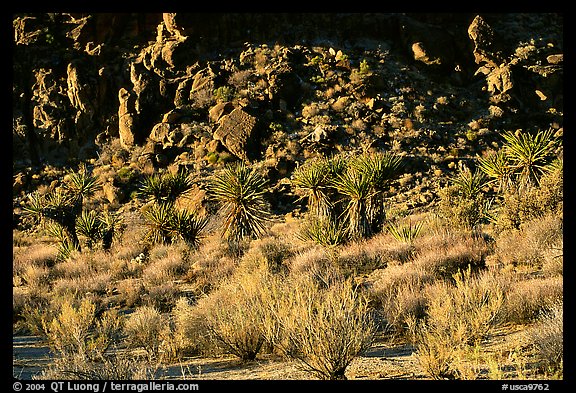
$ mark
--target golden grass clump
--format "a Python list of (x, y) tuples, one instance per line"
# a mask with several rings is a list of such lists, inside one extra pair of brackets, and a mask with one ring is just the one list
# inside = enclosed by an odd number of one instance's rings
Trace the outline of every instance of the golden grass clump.
[(541, 269), (551, 253), (559, 255), (558, 251), (561, 251), (563, 242), (563, 220), (561, 216), (553, 215), (547, 215), (530, 221), (524, 224), (518, 229), (513, 229), (500, 233), (496, 240), (495, 252), (490, 258), (490, 264), (503, 267), (508, 266), (526, 268), (530, 270)]
[(430, 234), (422, 237), (416, 245), (416, 255), (413, 263), (433, 275), (440, 278), (449, 278), (460, 270), (466, 269), (470, 265), (476, 270), (483, 268), (485, 264), (485, 260), (490, 251), (490, 245), (481, 237), (465, 232), (459, 233), (449, 232), (442, 234)]
[(536, 324), (529, 330), (528, 335), (535, 347), (538, 359), (547, 373), (554, 373), (557, 377), (562, 378), (563, 368), (563, 345), (564, 341), (563, 328), (563, 301), (559, 300), (551, 305), (540, 314)]
[(260, 293), (265, 290), (263, 279), (260, 275), (252, 274), (248, 272), (240, 272), (212, 291), (208, 296), (201, 298), (193, 307), (188, 307), (181, 301), (177, 303), (177, 311), (186, 313), (177, 318), (177, 330), (188, 332), (189, 336), (199, 339), (202, 348), (198, 348), (205, 352), (217, 352), (218, 350), (230, 353), (244, 361), (253, 360), (262, 348), (264, 340), (260, 327), (262, 319), (260, 301)]

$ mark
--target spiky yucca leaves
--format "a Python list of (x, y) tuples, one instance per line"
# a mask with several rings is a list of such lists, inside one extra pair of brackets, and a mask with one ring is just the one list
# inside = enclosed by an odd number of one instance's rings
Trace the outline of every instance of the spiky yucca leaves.
[(106, 210), (100, 215), (100, 220), (102, 224), (101, 230), (102, 236), (102, 247), (106, 250), (110, 249), (111, 245), (115, 238), (117, 238), (121, 232), (124, 226), (122, 217), (119, 214), (110, 212)]
[(360, 172), (369, 179), (372, 195), (369, 200), (368, 207), (368, 215), (373, 231), (380, 231), (386, 218), (384, 199), (385, 192), (389, 184), (400, 172), (402, 165), (402, 158), (390, 152), (377, 152), (372, 154), (364, 153), (352, 161), (352, 165)]
[(168, 172), (162, 174), (156, 173), (143, 179), (137, 192), (140, 196), (149, 201), (153, 201), (159, 204), (166, 203), (174, 204), (179, 197), (187, 192), (192, 188), (193, 184), (186, 171), (180, 171), (175, 174)]
[(450, 179), (451, 183), (455, 186), (463, 198), (469, 199), (473, 199), (481, 193), (483, 188), (487, 185), (488, 181), (484, 172), (477, 169), (473, 172), (467, 167), (463, 165), (459, 170), (455, 176)]
[(172, 219), (172, 240), (180, 239), (187, 243), (191, 247), (195, 249), (199, 248), (202, 233), (208, 222), (208, 218), (202, 218), (187, 210), (183, 210), (179, 211), (176, 211)]
[(70, 257), (75, 253), (80, 251), (79, 246), (73, 242), (68, 231), (64, 229), (61, 225), (55, 222), (49, 222), (46, 226), (47, 232), (52, 236), (58, 238), (58, 243), (57, 248), (58, 252), (56, 260), (60, 261), (64, 261)]
[(294, 171), (292, 183), (298, 190), (303, 193), (301, 199), (307, 198), (308, 211), (313, 215), (320, 217), (329, 217), (332, 205), (328, 193), (330, 174), (330, 169), (328, 160), (321, 158), (315, 158), (307, 161), (301, 166)]
[(148, 230), (145, 236), (145, 240), (153, 244), (160, 243), (166, 244), (171, 242), (172, 228), (172, 217), (174, 213), (174, 208), (171, 204), (163, 203), (157, 204), (155, 203), (144, 209), (142, 213), (145, 219)]
[(322, 246), (332, 255), (336, 247), (344, 243), (348, 240), (346, 230), (341, 222), (327, 217), (316, 217), (305, 221), (301, 226), (297, 236), (300, 240), (307, 241), (312, 241)]
[(490, 178), (491, 178), (490, 182), (497, 182), (498, 191), (505, 192), (513, 186), (513, 179), (514, 169), (510, 164), (507, 158), (507, 154), (503, 149), (497, 152), (478, 160), (478, 168)]
[(77, 235), (85, 237), (85, 245), (91, 250), (97, 241), (101, 239), (102, 235), (103, 224), (101, 220), (96, 211), (92, 210), (88, 211), (85, 210), (77, 217), (75, 226)]
[(63, 231), (67, 232), (67, 239), (73, 244), (75, 248), (80, 249), (79, 242), (75, 230), (75, 221), (76, 217), (75, 208), (76, 204), (73, 197), (63, 189), (59, 187), (44, 196), (36, 192), (30, 194), (28, 203), (23, 208), (24, 212), (35, 219), (40, 225), (59, 225)]
[(369, 207), (370, 201), (374, 194), (370, 176), (363, 172), (357, 171), (351, 166), (344, 172), (331, 181), (336, 190), (346, 198), (347, 204), (344, 211), (344, 215), (347, 226), (347, 230), (348, 236), (352, 239), (358, 239), (365, 238), (371, 235), (372, 231), (369, 218)]
[(472, 229), (488, 219), (487, 210), (490, 207), (483, 189), (488, 182), (485, 174), (477, 169), (473, 172), (464, 165), (450, 180), (451, 184), (447, 187), (440, 190), (440, 202), (438, 206), (440, 214), (449, 219), (455, 224), (462, 226), (468, 229)]
[(94, 176), (90, 174), (85, 164), (81, 164), (79, 169), (77, 172), (71, 171), (69, 173), (64, 179), (64, 187), (74, 203), (74, 207), (76, 215), (80, 214), (84, 199), (93, 195), (100, 186), (98, 179)]
[(249, 167), (242, 163), (236, 163), (225, 167), (210, 178), (208, 186), (208, 191), (212, 198), (217, 201), (222, 209), (224, 216), (223, 236), (231, 243), (237, 243), (244, 238), (259, 237), (265, 233), (266, 224), (271, 218), (268, 206), (264, 198), (267, 185), (266, 179), (253, 167)]
[(548, 171), (550, 165), (556, 157), (555, 152), (561, 141), (554, 134), (554, 130), (550, 128), (551, 129), (538, 131), (536, 134), (525, 132), (514, 132), (510, 131), (503, 134), (503, 137), (506, 141), (505, 151), (511, 166), (514, 168), (521, 189), (532, 184), (538, 185), (542, 175)]
[(392, 223), (387, 226), (388, 231), (394, 238), (400, 242), (411, 244), (413, 243), (415, 238), (419, 235), (421, 230), (423, 226), (423, 222), (419, 222), (413, 225), (411, 220), (408, 225), (400, 227)]

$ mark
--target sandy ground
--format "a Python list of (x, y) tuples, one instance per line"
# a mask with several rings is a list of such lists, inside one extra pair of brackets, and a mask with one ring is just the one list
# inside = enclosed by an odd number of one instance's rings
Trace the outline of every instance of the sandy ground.
[[(303, 380), (316, 379), (313, 375), (301, 368), (299, 363), (294, 361), (288, 361), (272, 354), (262, 354), (255, 361), (247, 362), (242, 362), (233, 356), (209, 357), (197, 357), (185, 359), (183, 362), (162, 367), (156, 371), (156, 378), (181, 380), (186, 379), (231, 380)], [(411, 347), (407, 345), (392, 345), (376, 344), (361, 356), (354, 359), (347, 369), (346, 373), (347, 379), (417, 379), (426, 378), (419, 368)], [(39, 336), (13, 336), (13, 376), (20, 379), (29, 380), (40, 374), (43, 368), (48, 366), (51, 361), (51, 355), (49, 349)]]

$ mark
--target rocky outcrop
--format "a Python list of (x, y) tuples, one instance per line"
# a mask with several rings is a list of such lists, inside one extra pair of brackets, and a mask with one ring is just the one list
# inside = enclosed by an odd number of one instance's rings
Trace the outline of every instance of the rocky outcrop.
[[(61, 154), (72, 158), (91, 141), (101, 148), (116, 138), (127, 152), (139, 151), (148, 165), (170, 162), (183, 154), (201, 160), (227, 151), (242, 160), (255, 160), (270, 148), (291, 162), (301, 154), (365, 148), (363, 140), (372, 138), (371, 146), (388, 146), (395, 137), (423, 127), (433, 143), (454, 143), (468, 122), (481, 129), (502, 127), (498, 122), (509, 114), (506, 127), (523, 127), (522, 121), (545, 126), (559, 119), (562, 103), (562, 37), (554, 27), (555, 14), (538, 15), (408, 14), (162, 14), (56, 14), (14, 15), (15, 66), (14, 107), (16, 157), (26, 158), (36, 142), (41, 159), (49, 159), (50, 143), (56, 143)], [(398, 147), (405, 150), (414, 147), (408, 136)], [(543, 119), (535, 123), (532, 118), (536, 112)]]

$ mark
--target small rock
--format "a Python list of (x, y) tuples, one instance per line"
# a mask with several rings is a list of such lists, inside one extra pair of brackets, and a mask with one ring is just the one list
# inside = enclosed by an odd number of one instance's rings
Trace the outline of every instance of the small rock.
[(553, 54), (555, 55), (551, 55), (547, 56), (547, 62), (550, 64), (558, 64), (563, 63), (563, 54)]

